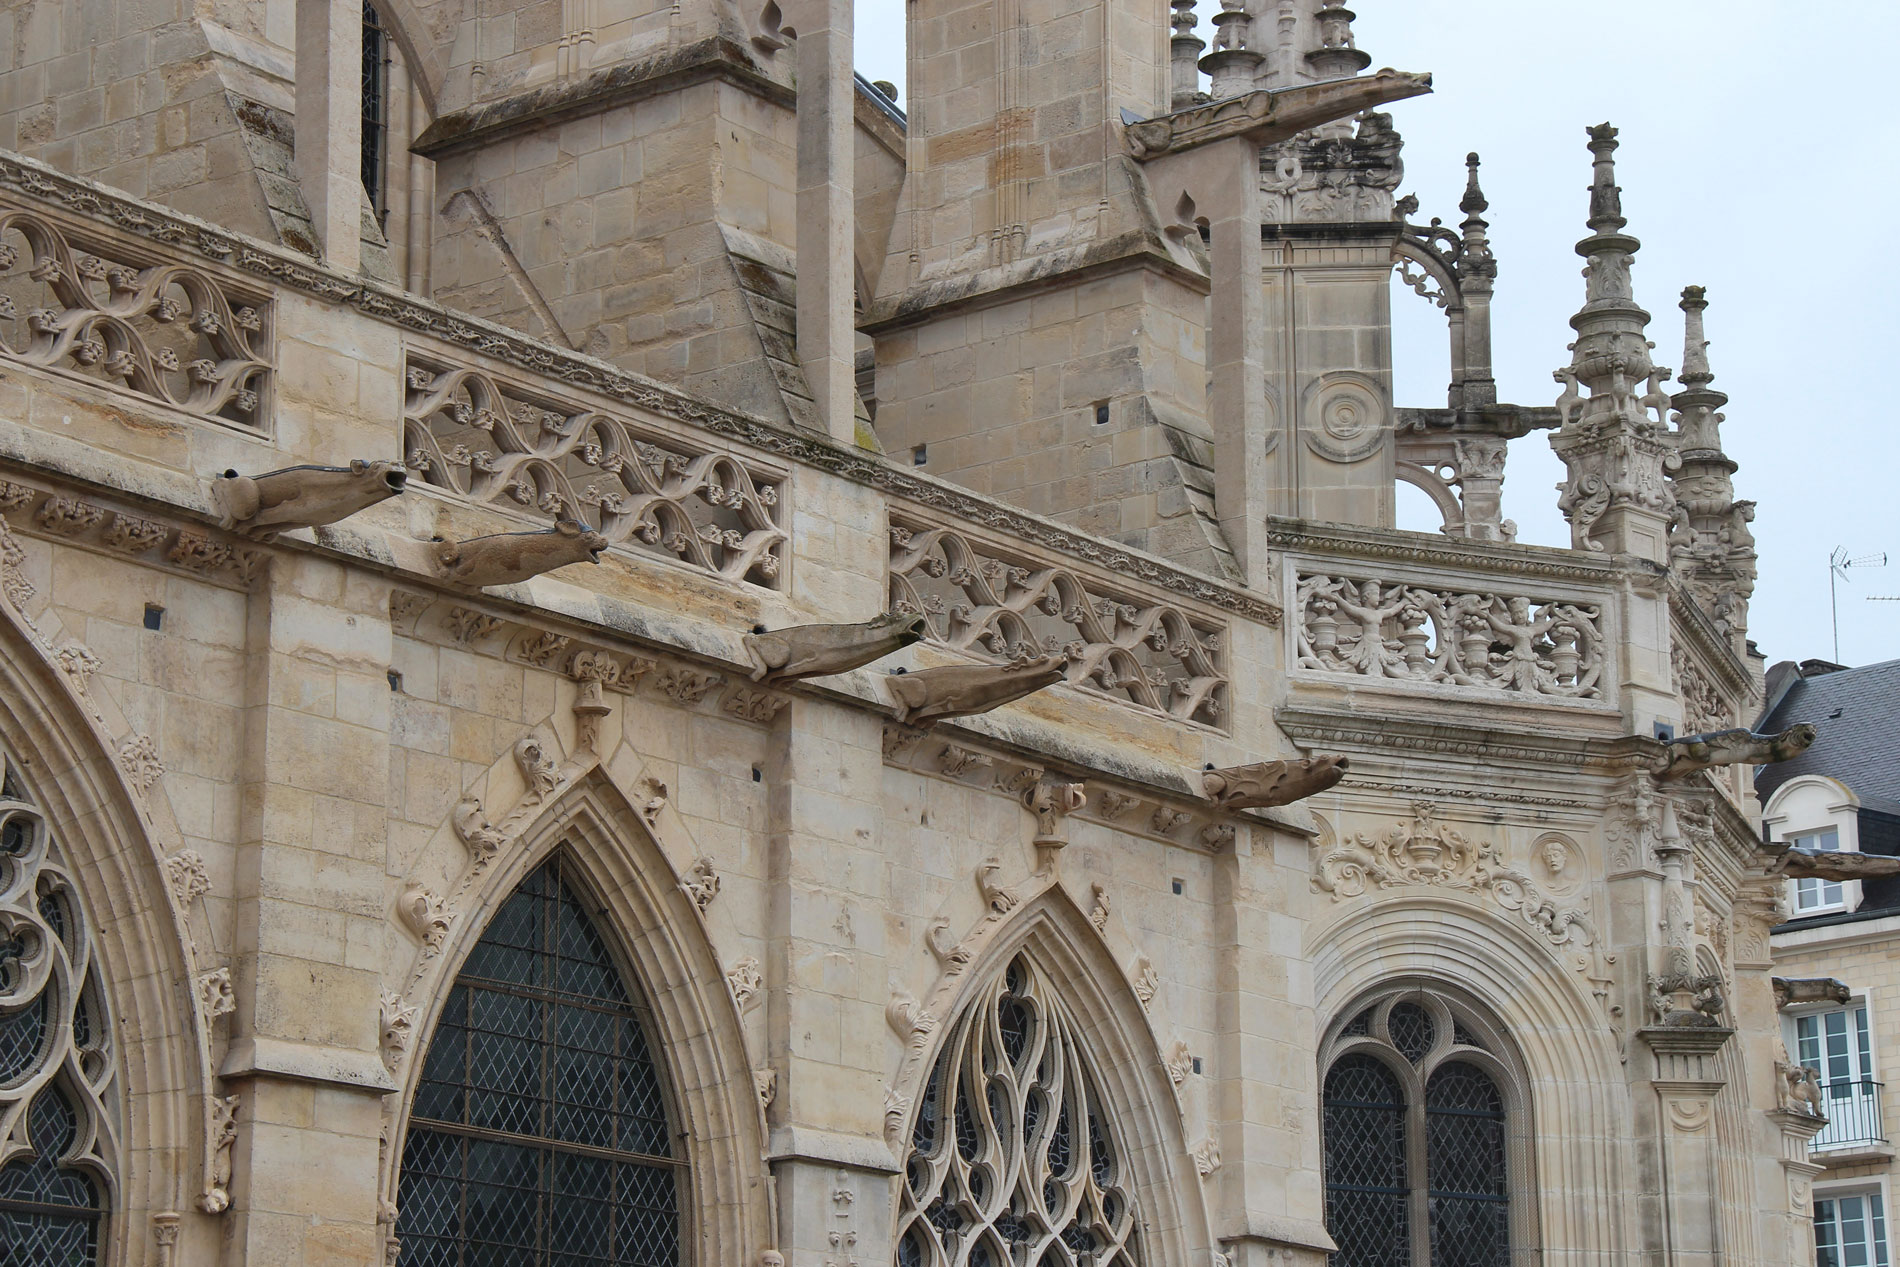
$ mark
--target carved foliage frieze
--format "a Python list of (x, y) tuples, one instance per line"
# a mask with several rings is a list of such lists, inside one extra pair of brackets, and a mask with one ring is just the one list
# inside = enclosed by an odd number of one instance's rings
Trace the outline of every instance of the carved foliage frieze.
[(1601, 610), (1596, 604), (1531, 597), (1520, 593), (1486, 592), (1304, 572), (1298, 578), (1297, 665), (1304, 670), (1577, 699), (1602, 699), (1606, 657)]
[(957, 531), (902, 514), (892, 514), (889, 605), (895, 613), (925, 616), (930, 640), (989, 657), (1017, 660), (1050, 653), (1063, 657), (1067, 681), (1180, 718), (1219, 726), (1226, 710), (1225, 626), (1189, 615), (1179, 607), (1109, 589), (1050, 559), (992, 547)]
[(0, 207), (0, 355), (24, 363), (67, 371), (202, 417), (249, 427), (261, 425), (263, 397), (271, 377), (269, 322), (271, 304), (261, 296), (241, 294), (207, 271), (179, 262), (140, 264), (124, 250), (25, 210)]
[(789, 536), (783, 526), (782, 476), (718, 450), (639, 426), (628, 419), (554, 400), (532, 389), (477, 370), (412, 357), (405, 368), (404, 460), (416, 478), (474, 500), (556, 520), (570, 517), (593, 525), (614, 544), (671, 559), (727, 577), (775, 587), (785, 558)]

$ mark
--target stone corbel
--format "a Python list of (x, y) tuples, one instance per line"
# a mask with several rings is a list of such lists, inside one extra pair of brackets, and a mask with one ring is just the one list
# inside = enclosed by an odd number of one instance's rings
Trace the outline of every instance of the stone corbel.
[(1057, 873), (1060, 852), (1068, 842), (1064, 819), (1084, 806), (1087, 800), (1084, 784), (1045, 780), (1037, 782), (1021, 794), (1022, 803), (1036, 819), (1036, 830), (1033, 842), (1037, 852), (1037, 875), (1052, 877)]

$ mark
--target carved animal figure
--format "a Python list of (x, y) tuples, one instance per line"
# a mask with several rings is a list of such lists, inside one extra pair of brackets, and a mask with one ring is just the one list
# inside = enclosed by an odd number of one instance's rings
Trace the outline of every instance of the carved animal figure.
[(1814, 725), (1803, 723), (1771, 736), (1739, 728), (1693, 735), (1670, 741), (1663, 762), (1654, 772), (1659, 780), (1675, 780), (1704, 769), (1733, 764), (1764, 764), (1789, 760), (1806, 750), (1815, 740), (1817, 732)]
[(1208, 771), (1202, 775), (1203, 789), (1210, 800), (1223, 809), (1234, 810), (1285, 805), (1330, 788), (1339, 782), (1349, 767), (1348, 759), (1342, 756), (1324, 755), (1288, 761), (1278, 760)]
[(1784, 1111), (1802, 1113), (1817, 1117), (1826, 1118), (1818, 1071), (1803, 1065), (1777, 1061), (1776, 1068), (1781, 1084), (1778, 1104)]
[(1837, 882), (1885, 877), (1900, 874), (1900, 857), (1837, 851), (1814, 851), (1789, 847), (1777, 857), (1771, 868), (1771, 874), (1778, 874), (1794, 879), (1812, 878)]
[(294, 466), (255, 476), (245, 476), (229, 469), (214, 483), (214, 494), (225, 517), (221, 526), (264, 538), (284, 529), (328, 525), (405, 491), (407, 472), (394, 462), (357, 460), (344, 467), (313, 465)]
[(753, 666), (752, 681), (784, 682), (847, 672), (867, 664), (921, 639), (928, 630), (923, 615), (904, 616), (888, 612), (855, 624), (811, 624), (774, 631), (749, 633), (743, 640), (746, 655)]
[(1063, 680), (1064, 662), (1061, 656), (1050, 655), (1005, 665), (958, 665), (887, 677), (886, 681), (896, 705), (896, 721), (917, 725), (983, 713)]
[(1851, 998), (1851, 990), (1844, 982), (1833, 978), (1792, 978), (1772, 977), (1771, 983), (1779, 1010), (1802, 1004), (1827, 1002), (1845, 1003)]
[(531, 532), (498, 534), (439, 544), (436, 553), (438, 565), (444, 578), (473, 587), (513, 584), (572, 563), (599, 561), (598, 555), (608, 547), (607, 538), (577, 520), (562, 519), (551, 529)]
[(1562, 384), (1564, 389), (1555, 403), (1560, 415), (1560, 425), (1568, 426), (1573, 416), (1581, 413), (1583, 397), (1580, 392), (1578, 379), (1573, 369), (1565, 367), (1553, 372), (1553, 379)]

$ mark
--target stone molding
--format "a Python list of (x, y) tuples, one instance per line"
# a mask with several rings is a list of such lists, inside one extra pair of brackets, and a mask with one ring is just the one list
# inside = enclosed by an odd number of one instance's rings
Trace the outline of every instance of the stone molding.
[(1307, 707), (1284, 706), (1274, 711), (1275, 722), (1304, 748), (1377, 754), (1435, 753), (1456, 757), (1470, 757), (1610, 775), (1623, 770), (1646, 769), (1662, 752), (1661, 742), (1642, 736), (1574, 736), (1545, 730), (1507, 729), (1479, 721), (1455, 721), (1436, 716), (1429, 719), (1355, 710), (1343, 712)]
[(1499, 542), (1465, 544), (1454, 539), (1422, 534), (1274, 517), (1269, 517), (1265, 535), (1268, 543), (1288, 552), (1307, 553), (1320, 557), (1390, 560), (1424, 567), (1462, 570), (1481, 576), (1519, 575), (1556, 581), (1610, 587), (1622, 581), (1628, 569), (1623, 563), (1579, 557), (1575, 551)]
[(270, 552), (200, 524), (169, 522), (180, 517), (169, 508), (152, 518), (115, 507), (112, 500), (74, 495), (0, 477), (0, 515), (17, 531), (136, 561), (143, 566), (187, 575), (223, 587), (246, 589), (263, 573)]

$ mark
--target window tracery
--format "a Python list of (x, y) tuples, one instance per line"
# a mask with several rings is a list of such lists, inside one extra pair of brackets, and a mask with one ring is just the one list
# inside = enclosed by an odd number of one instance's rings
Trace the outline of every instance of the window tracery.
[(1509, 1267), (1513, 1244), (1526, 1244), (1528, 1210), (1512, 1208), (1511, 1186), (1524, 1189), (1529, 1155), (1511, 1129), (1513, 1115), (1521, 1113), (1521, 1078), (1498, 1056), (1506, 1047), (1498, 1027), (1460, 1003), (1434, 992), (1405, 987), (1358, 1006), (1336, 1029), (1324, 1055), (1323, 1116), (1327, 1227), (1338, 1246), (1331, 1267)]
[(679, 1267), (684, 1163), (677, 1158), (663, 1071), (649, 1045), (646, 1009), (575, 894), (558, 855), (528, 877), (496, 914), (449, 993), (425, 1058), (404, 1148), (397, 1232), (404, 1266), (465, 1267), (492, 1261), (543, 1267)]
[(1026, 956), (1020, 956), (972, 1003), (949, 1033), (925, 1086), (914, 1124), (901, 1194), (895, 1258), (899, 1267), (1141, 1267), (1138, 1220), (1112, 1118), (1086, 1057), (1087, 1041), (1046, 978)]
[(91, 953), (90, 927), (51, 829), (13, 765), (0, 756), (6, 774), (0, 780), (0, 1244), (38, 1267), (88, 1267), (101, 1261), (114, 1181), (117, 1147), (115, 1060), (110, 1019)]

